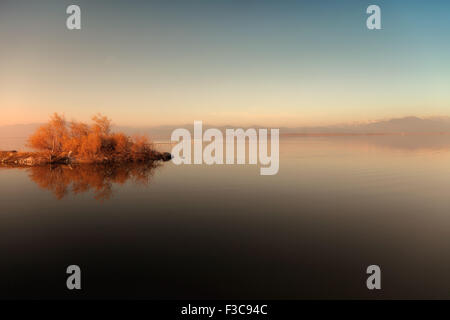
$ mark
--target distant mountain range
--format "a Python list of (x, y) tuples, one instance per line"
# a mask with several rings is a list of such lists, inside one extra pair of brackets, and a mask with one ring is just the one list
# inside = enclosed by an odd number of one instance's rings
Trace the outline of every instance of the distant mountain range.
[(20, 138), (27, 137), (35, 131), (41, 124), (37, 123), (34, 123), (30, 124), (24, 124), (10, 125), (0, 126), (0, 138)]
[[(286, 127), (280, 127), (280, 134), (362, 134), (417, 133), (450, 133), (450, 117), (430, 117), (426, 118), (412, 117), (404, 117), (363, 123), (359, 123), (336, 125), (329, 126), (299, 127), (290, 128)], [(173, 130), (177, 128), (186, 128), (192, 132), (193, 128), (193, 123), (182, 126), (167, 126), (145, 127), (115, 126), (115, 130), (123, 131), (130, 135), (137, 134), (144, 134), (148, 135), (155, 140), (159, 139), (168, 140)], [(40, 124), (34, 123), (32, 124), (27, 124), (0, 126), (0, 138), (24, 138), (33, 133)], [(239, 128), (239, 126), (230, 126), (220, 126), (218, 129), (224, 130), (228, 128)], [(204, 130), (214, 126), (204, 125)], [(264, 128), (261, 126), (252, 126), (252, 128)]]
[(385, 120), (381, 120), (365, 123), (348, 124), (329, 126), (306, 127), (288, 128), (280, 130), (284, 133), (340, 133), (363, 134), (374, 134), (381, 133), (385, 134), (394, 133), (436, 133), (445, 132), (450, 133), (450, 117), (432, 117), (428, 118), (410, 117), (405, 117), (401, 118), (396, 118)]
[[(404, 117), (363, 123), (359, 123), (324, 126), (280, 127), (280, 134), (371, 134), (428, 133), (450, 133), (450, 117), (431, 117), (427, 118), (411, 117)], [(193, 123), (182, 126), (170, 126), (148, 127), (135, 128), (129, 127), (116, 127), (131, 134), (134, 133), (146, 134), (160, 138), (169, 138), (173, 130), (177, 128), (185, 128), (192, 132), (193, 130)], [(229, 128), (239, 128), (239, 126), (228, 125), (228, 126), (215, 127), (221, 130)], [(250, 128), (265, 128), (261, 126), (255, 125)], [(214, 126), (204, 125), (204, 130)], [(249, 127), (242, 127), (246, 129)]]

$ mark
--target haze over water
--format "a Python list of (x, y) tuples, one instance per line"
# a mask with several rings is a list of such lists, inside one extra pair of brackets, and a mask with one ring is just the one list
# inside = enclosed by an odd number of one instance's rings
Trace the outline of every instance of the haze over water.
[[(169, 162), (155, 168), (88, 166), (56, 168), (0, 169), (0, 252), (4, 258), (1, 267), (0, 293), (2, 298), (46, 298), (73, 297), (65, 287), (65, 267), (77, 263), (83, 270), (83, 289), (78, 297), (101, 298), (271, 298), (448, 298), (450, 259), (446, 253), (450, 250), (450, 202), (447, 197), (450, 186), (450, 135), (397, 136), (317, 137), (283, 137), (280, 142), (280, 170), (276, 176), (260, 176), (258, 167), (253, 165), (177, 165)], [(372, 263), (381, 266), (383, 290), (375, 293), (366, 289), (366, 267)], [(98, 197), (98, 186), (108, 188), (108, 197)]]

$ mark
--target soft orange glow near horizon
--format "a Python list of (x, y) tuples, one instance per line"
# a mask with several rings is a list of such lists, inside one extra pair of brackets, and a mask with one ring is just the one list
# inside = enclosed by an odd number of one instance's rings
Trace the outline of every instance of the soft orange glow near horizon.
[[(2, 114), (0, 125), (7, 125), (45, 122), (53, 112), (63, 113), (68, 119), (75, 118), (85, 122), (97, 111), (107, 115), (120, 125), (138, 126), (181, 125), (197, 120), (216, 125), (226, 125), (247, 126), (258, 125), (272, 127), (285, 126), (289, 127), (304, 126), (329, 125), (353, 122), (364, 122), (387, 118), (410, 116), (426, 117), (433, 116), (449, 116), (450, 94), (442, 86), (436, 85), (426, 91), (420, 89), (420, 84), (409, 86), (394, 87), (387, 90), (380, 88), (372, 90), (369, 83), (365, 86), (355, 83), (340, 84), (336, 81), (320, 80), (314, 84), (301, 81), (288, 82), (284, 81), (249, 79), (244, 83), (236, 82), (231, 78), (219, 78), (208, 83), (201, 79), (194, 83), (172, 83), (168, 80), (157, 83), (153, 80), (138, 79), (128, 71), (117, 70), (126, 79), (122, 82), (110, 77), (110, 70), (100, 68), (93, 72), (88, 72), (87, 67), (79, 64), (64, 69), (68, 76), (60, 74), (57, 67), (52, 68), (49, 61), (46, 70), (31, 72), (37, 65), (23, 67), (19, 61), (14, 61), (3, 69), (0, 78), (0, 103)], [(337, 77), (328, 74), (328, 79)], [(129, 76), (134, 82), (128, 82)], [(84, 74), (79, 69), (86, 69)]]
[(89, 121), (94, 114), (100, 113), (106, 115), (113, 120), (114, 125), (136, 127), (179, 126), (190, 124), (197, 120), (203, 121), (204, 124), (214, 126), (223, 126), (227, 125), (247, 127), (255, 126), (270, 127), (291, 127), (289, 128), (300, 127), (327, 126), (352, 124), (359, 123), (369, 123), (375, 121), (407, 117), (411, 116), (421, 118), (446, 117), (448, 115), (428, 113), (416, 114), (412, 113), (402, 114), (393, 112), (389, 115), (383, 117), (375, 115), (371, 118), (364, 114), (326, 116), (311, 114), (300, 115), (294, 114), (254, 114), (247, 112), (243, 112), (207, 114), (199, 112), (192, 112), (188, 114), (168, 115), (163, 112), (142, 112), (140, 117), (136, 120), (135, 116), (120, 112), (108, 112), (106, 108), (102, 109), (94, 109), (70, 112), (62, 112), (49, 107), (33, 108), (17, 106), (13, 108), (2, 110), (3, 114), (0, 120), (0, 126), (21, 125), (26, 124), (45, 123), (54, 112), (59, 113), (65, 116), (67, 120)]

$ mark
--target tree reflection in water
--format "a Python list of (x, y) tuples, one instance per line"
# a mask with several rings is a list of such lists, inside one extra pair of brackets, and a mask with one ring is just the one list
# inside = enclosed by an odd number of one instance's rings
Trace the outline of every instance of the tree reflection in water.
[(57, 199), (62, 199), (71, 193), (78, 194), (93, 191), (95, 199), (101, 201), (107, 200), (113, 196), (113, 192), (112, 188), (113, 184), (123, 184), (129, 180), (133, 181), (134, 183), (146, 185), (150, 182), (152, 176), (158, 163), (130, 163), (117, 165), (105, 164), (80, 165), (72, 166), (67, 165), (47, 166), (42, 166), (30, 167), (29, 176), (39, 187), (52, 191)]

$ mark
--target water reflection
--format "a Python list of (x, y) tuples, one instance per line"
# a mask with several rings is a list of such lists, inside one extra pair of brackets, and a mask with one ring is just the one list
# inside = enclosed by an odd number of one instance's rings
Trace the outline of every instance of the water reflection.
[[(273, 177), (260, 176), (258, 167), (253, 165), (179, 165), (164, 162), (164, 170), (138, 166), (97, 166), (9, 169), (0, 167), (0, 251), (6, 259), (0, 266), (0, 274), (8, 276), (0, 278), (0, 298), (55, 299), (74, 298), (57, 275), (74, 261), (88, 270), (90, 278), (95, 279), (83, 293), (87, 299), (228, 299), (232, 298), (247, 299), (374, 299), (374, 293), (365, 287), (365, 270), (370, 263), (382, 266), (382, 276), (390, 280), (376, 297), (382, 299), (407, 299), (448, 298), (450, 285), (450, 256), (442, 253), (450, 251), (450, 203), (448, 193), (450, 186), (450, 135), (428, 136), (293, 137), (280, 139), (280, 172)], [(105, 199), (112, 197), (112, 191), (115, 197), (98, 206), (92, 198)], [(136, 187), (135, 183), (152, 183), (146, 188)], [(72, 200), (72, 194), (86, 192)], [(57, 196), (50, 199), (48, 189)]]
[(109, 199), (113, 196), (113, 184), (117, 184), (122, 185), (129, 180), (137, 184), (141, 184), (145, 185), (149, 184), (155, 168), (159, 166), (157, 163), (148, 163), (146, 164), (123, 164), (119, 165), (103, 164), (81, 165), (71, 166), (65, 165), (32, 167), (28, 169), (30, 179), (36, 183), (41, 188), (49, 190), (54, 194), (57, 199), (62, 199), (71, 193), (75, 195), (88, 192), (92, 192), (96, 200), (103, 201)]

